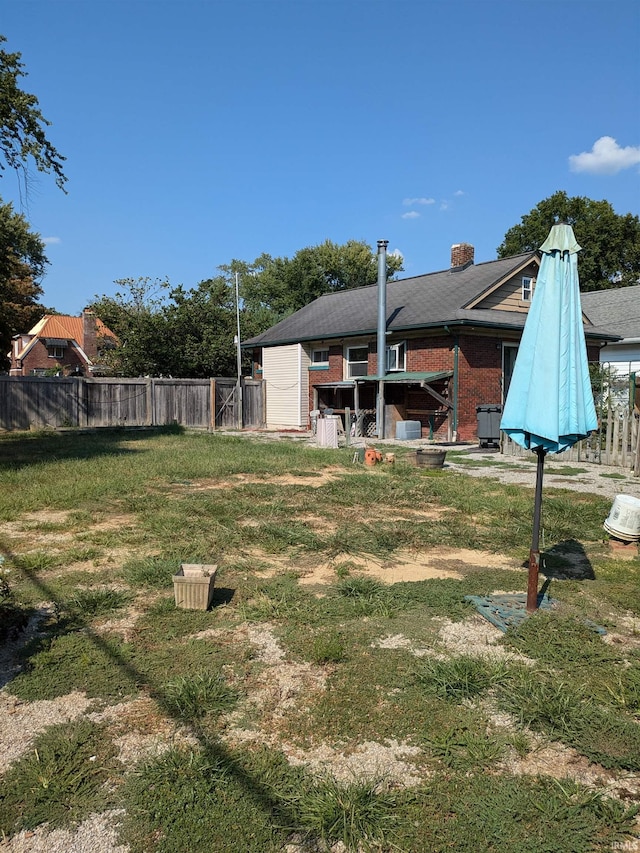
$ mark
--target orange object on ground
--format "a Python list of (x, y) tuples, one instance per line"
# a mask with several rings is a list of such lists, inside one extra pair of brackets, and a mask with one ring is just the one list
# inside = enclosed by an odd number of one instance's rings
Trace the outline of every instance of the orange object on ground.
[(382, 454), (374, 448), (367, 448), (365, 452), (364, 462), (368, 465), (374, 465), (382, 461)]

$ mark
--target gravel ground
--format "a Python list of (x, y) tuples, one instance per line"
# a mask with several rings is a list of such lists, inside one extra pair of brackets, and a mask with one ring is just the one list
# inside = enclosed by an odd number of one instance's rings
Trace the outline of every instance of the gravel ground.
[[(602, 465), (586, 462), (570, 463), (547, 456), (544, 469), (543, 487), (562, 488), (599, 495), (612, 499), (619, 494), (626, 494), (640, 499), (640, 477), (634, 477), (632, 471), (613, 466)], [(475, 446), (466, 451), (470, 460), (482, 463), (477, 467), (445, 461), (445, 467), (463, 472), (475, 477), (489, 477), (503, 482), (535, 487), (536, 475), (536, 463), (504, 455), (497, 451), (483, 451)], [(578, 469), (580, 473), (568, 475), (560, 473), (553, 473), (566, 468)], [(500, 463), (510, 467), (497, 467), (494, 463)]]

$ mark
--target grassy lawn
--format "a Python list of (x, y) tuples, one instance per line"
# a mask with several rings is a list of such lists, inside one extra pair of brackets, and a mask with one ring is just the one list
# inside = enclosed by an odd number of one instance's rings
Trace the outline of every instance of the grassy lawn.
[[(405, 447), (396, 448), (397, 463), (367, 468), (352, 462), (353, 450), (321, 450), (295, 440), (270, 441), (227, 435), (181, 433), (177, 430), (0, 435), (0, 551), (5, 559), (0, 588), (0, 748), (0, 839), (26, 832), (71, 831), (107, 814), (116, 841), (135, 853), (312, 853), (316, 851), (504, 851), (508, 853), (640, 849), (636, 805), (640, 798), (640, 559), (617, 559), (603, 540), (610, 502), (599, 496), (545, 487), (543, 518), (547, 590), (559, 606), (528, 618), (518, 630), (501, 633), (478, 615), (464, 596), (525, 591), (533, 490), (444, 469), (432, 471), (410, 465)], [(171, 577), (182, 562), (219, 564), (213, 604), (208, 612), (176, 608)]]

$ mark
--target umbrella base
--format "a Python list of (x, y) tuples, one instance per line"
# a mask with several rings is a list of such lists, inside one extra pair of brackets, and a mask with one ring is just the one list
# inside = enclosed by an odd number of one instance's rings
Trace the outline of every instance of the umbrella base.
[[(529, 614), (527, 610), (527, 594), (508, 594), (488, 596), (480, 596), (468, 595), (464, 598), (471, 602), (482, 616), (504, 632), (511, 628), (517, 628)], [(539, 593), (537, 597), (537, 609), (544, 610), (552, 610), (557, 605), (557, 601), (548, 597), (545, 593)]]
[[(471, 602), (483, 617), (504, 632), (510, 629), (517, 629), (522, 622), (531, 614), (527, 609), (527, 596), (524, 592), (514, 594), (507, 594), (483, 596), (467, 595), (464, 599)], [(544, 591), (537, 594), (537, 610), (553, 611), (559, 604), (558, 600), (548, 597)], [(589, 620), (582, 620), (586, 625), (600, 635), (606, 635), (606, 629)]]

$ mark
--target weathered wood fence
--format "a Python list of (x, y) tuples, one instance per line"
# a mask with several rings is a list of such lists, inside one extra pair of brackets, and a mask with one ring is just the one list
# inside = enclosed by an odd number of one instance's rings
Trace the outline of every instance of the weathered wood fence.
[[(555, 458), (569, 462), (589, 462), (620, 467), (637, 471), (640, 451), (640, 417), (638, 413), (630, 410), (628, 406), (610, 406), (601, 418), (599, 430)], [(506, 455), (517, 457), (525, 456), (530, 453), (501, 432), (501, 451)]]
[[(46, 377), (16, 377), (0, 376), (0, 429), (11, 430), (51, 427), (161, 426), (176, 423), (185, 427), (207, 429), (239, 427), (237, 383), (235, 379), (226, 378), (204, 379)], [(264, 385), (261, 380), (242, 379), (242, 426), (252, 428), (263, 427), (265, 407)]]

